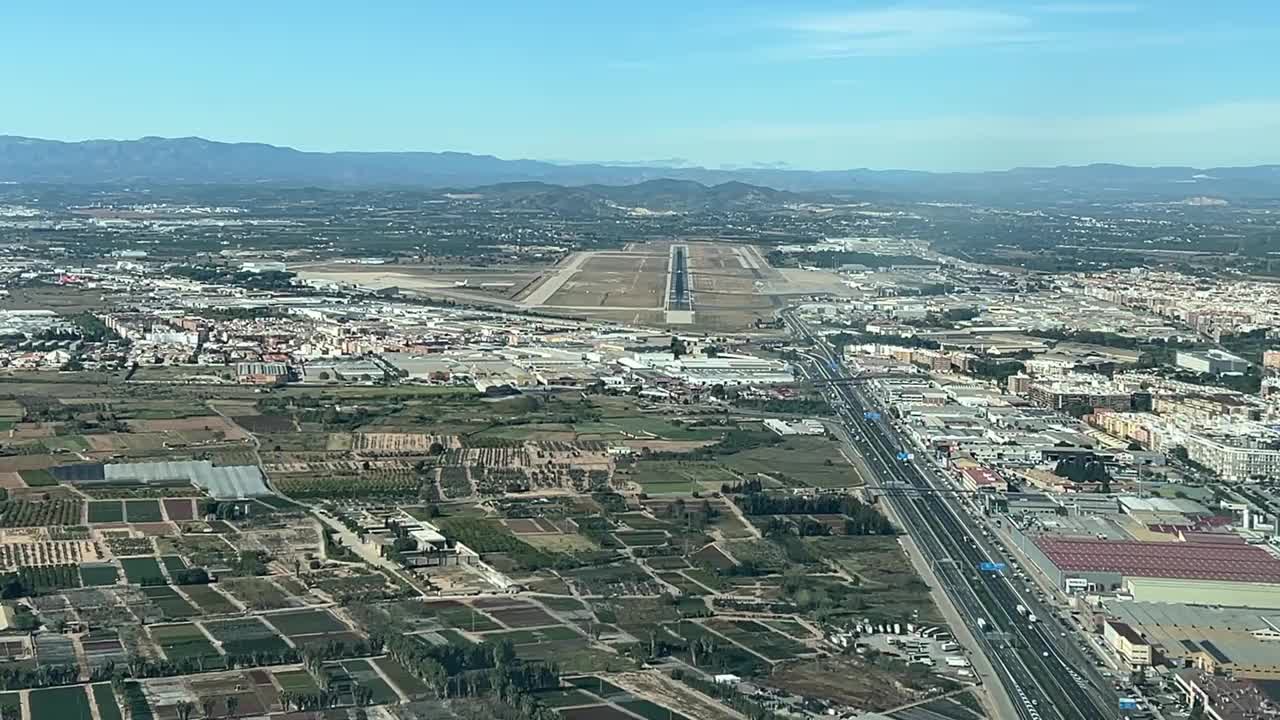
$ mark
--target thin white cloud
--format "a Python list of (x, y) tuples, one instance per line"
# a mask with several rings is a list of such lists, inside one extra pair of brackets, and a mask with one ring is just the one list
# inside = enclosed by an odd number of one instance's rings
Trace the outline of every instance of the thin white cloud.
[(898, 8), (796, 17), (784, 22), (782, 28), (798, 35), (799, 44), (787, 52), (809, 57), (825, 58), (922, 52), (938, 49), (971, 46), (1017, 44), (1039, 41), (1031, 20), (1025, 16), (994, 10), (926, 9)]
[[(852, 57), (918, 54), (963, 48), (1088, 47), (1108, 31), (1071, 29), (1055, 25), (1055, 20), (1073, 15), (1112, 15), (1137, 12), (1140, 6), (1127, 3), (1083, 2), (1065, 2), (1023, 6), (1019, 11), (905, 6), (830, 14), (795, 15), (773, 26), (790, 34), (789, 40), (769, 53), (776, 59), (832, 59)], [(1142, 32), (1126, 31), (1126, 42), (1145, 43)]]
[(984, 33), (1017, 30), (1028, 26), (1031, 22), (1025, 17), (1000, 11), (940, 9), (907, 9), (903, 8), (851, 12), (796, 18), (786, 24), (791, 29), (810, 32), (865, 36), (910, 35), (937, 35), (963, 33)]
[(1033, 8), (1036, 12), (1058, 14), (1103, 15), (1128, 14), (1135, 13), (1142, 9), (1140, 5), (1125, 3), (1103, 3), (1083, 2), (1073, 3), (1069, 2), (1037, 5)]

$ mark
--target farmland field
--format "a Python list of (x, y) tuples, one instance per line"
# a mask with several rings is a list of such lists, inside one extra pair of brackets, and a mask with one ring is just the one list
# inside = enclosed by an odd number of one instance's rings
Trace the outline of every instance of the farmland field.
[(492, 609), (487, 612), (500, 622), (509, 627), (517, 628), (550, 625), (555, 625), (557, 621), (540, 608), (532, 606), (514, 607)]
[[(20, 695), (17, 691), (13, 691), (15, 692), (0, 692), (0, 708), (21, 708)], [(15, 717), (20, 717), (20, 715), (15, 715)]]
[(162, 518), (159, 502), (155, 500), (125, 500), (125, 513), (127, 522), (133, 523), (160, 522)]
[(228, 579), (219, 582), (221, 589), (253, 610), (262, 611), (296, 606), (297, 602), (278, 587), (265, 578), (250, 577)]
[(85, 686), (72, 686), (34, 690), (29, 693), (30, 714), (33, 719), (54, 718), (58, 720), (94, 720)]
[(723, 484), (737, 482), (738, 476), (720, 464), (710, 462), (690, 461), (642, 461), (635, 466), (634, 479), (647, 494), (686, 494), (708, 489), (717, 490)]
[(632, 531), (630, 532), (618, 532), (614, 533), (614, 537), (624, 545), (628, 547), (644, 547), (664, 545), (668, 542), (668, 535), (662, 531)]
[(114, 585), (118, 578), (119, 572), (115, 566), (104, 563), (82, 563), (79, 569), (83, 584), (88, 587), (95, 586)]
[(266, 620), (284, 635), (290, 637), (305, 635), (349, 631), (348, 627), (326, 610), (299, 610), (272, 614), (263, 616)]
[(115, 501), (92, 501), (88, 503), (88, 523), (118, 523), (123, 521), (124, 515), (122, 502), (117, 500)]
[(712, 620), (707, 623), (707, 627), (772, 661), (785, 660), (808, 651), (803, 645), (790, 638), (775, 632), (765, 626), (753, 621), (740, 621)]
[(282, 691), (298, 693), (319, 692), (319, 687), (308, 673), (303, 670), (289, 670), (287, 671), (277, 671), (273, 673), (280, 686)]
[(581, 707), (564, 710), (560, 713), (564, 720), (635, 720), (635, 716), (631, 715), (620, 710), (611, 705), (593, 705), (595, 706)]
[(859, 486), (863, 484), (854, 467), (849, 465), (839, 450), (839, 444), (822, 437), (789, 437), (785, 441), (765, 447), (758, 447), (727, 455), (718, 460), (723, 465), (745, 475), (763, 473), (792, 484), (823, 488), (837, 488)]
[(238, 612), (240, 609), (211, 585), (181, 585), (181, 591), (206, 614), (224, 614)]
[(424, 603), (426, 612), (439, 618), (440, 622), (448, 626), (470, 631), (481, 632), (500, 629), (499, 625), (485, 613), (462, 604), (450, 601)]
[(91, 686), (91, 692), (98, 711), (98, 720), (122, 720), (120, 709), (114, 693), (109, 683), (98, 683)]
[(193, 504), (190, 499), (172, 498), (163, 500), (164, 509), (170, 520), (177, 521), (194, 519), (194, 514)]
[(251, 654), (255, 652), (270, 652), (281, 651), (288, 647), (284, 640), (257, 618), (240, 618), (231, 620), (205, 621), (201, 623), (208, 632), (221, 643), (227, 654)]
[(148, 586), (143, 588), (144, 595), (161, 610), (165, 617), (179, 619), (191, 617), (199, 614), (195, 607), (182, 598), (170, 587), (166, 585)]
[(353, 659), (340, 662), (341, 667), (361, 685), (368, 688), (372, 691), (372, 698), (374, 703), (392, 703), (397, 702), (399, 698), (394, 691), (366, 659)]
[(599, 702), (596, 698), (580, 690), (571, 688), (564, 688), (537, 692), (535, 696), (540, 703), (552, 708), (593, 705)]
[(146, 585), (151, 584), (162, 584), (166, 582), (165, 577), (157, 560), (153, 557), (129, 557), (119, 559), (127, 579), (130, 583)]
[(407, 695), (412, 698), (425, 696), (431, 691), (423, 682), (390, 657), (380, 657), (372, 660), (388, 679)]
[(166, 570), (171, 576), (175, 573), (178, 573), (187, 569), (187, 566), (180, 556), (172, 555), (163, 555), (160, 560)]
[(617, 702), (619, 706), (648, 720), (689, 720), (685, 716), (647, 700), (641, 699)]
[(194, 624), (185, 623), (174, 625), (154, 625), (149, 628), (152, 638), (161, 648), (169, 659), (175, 661), (184, 658), (216, 658), (220, 655), (204, 634)]
[(830, 560), (846, 572), (861, 579), (857, 593), (862, 613), (867, 617), (893, 620), (915, 610), (922, 621), (942, 621), (939, 612), (932, 602), (928, 587), (915, 572), (897, 538), (890, 536), (832, 536), (806, 539), (809, 546), (820, 557)]

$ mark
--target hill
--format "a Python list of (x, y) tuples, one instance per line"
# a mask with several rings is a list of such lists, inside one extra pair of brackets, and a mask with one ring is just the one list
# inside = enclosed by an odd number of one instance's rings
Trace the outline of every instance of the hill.
[[(588, 188), (585, 195), (563, 194), (563, 203), (591, 202), (602, 193), (596, 186), (637, 186), (664, 195), (673, 207), (685, 201), (731, 204), (748, 195), (742, 188), (753, 186), (764, 201), (771, 201), (762, 189), (797, 192), (822, 191), (914, 199), (981, 201), (997, 197), (1009, 202), (1100, 199), (1105, 201), (1174, 200), (1187, 197), (1280, 198), (1280, 165), (1214, 168), (1168, 167), (1137, 167), (1107, 164), (968, 173), (934, 173), (900, 170), (867, 170), (811, 171), (758, 167), (727, 170), (683, 166), (670, 167), (623, 164), (560, 164), (531, 160), (506, 160), (491, 156), (452, 152), (310, 152), (259, 143), (222, 143), (194, 137), (66, 142), (0, 135), (0, 181), (87, 184), (238, 184), (271, 183), (293, 186), (450, 188), (533, 182)], [(709, 196), (690, 201), (688, 185), (656, 189), (645, 187), (654, 180), (689, 181), (712, 187)], [(608, 199), (624, 206), (630, 202), (625, 193)]]

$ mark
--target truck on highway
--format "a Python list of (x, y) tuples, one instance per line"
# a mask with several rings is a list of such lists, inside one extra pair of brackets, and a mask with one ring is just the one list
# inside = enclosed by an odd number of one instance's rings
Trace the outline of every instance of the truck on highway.
[(1015, 609), (1017, 614), (1021, 617), (1025, 617), (1028, 615), (1028, 611), (1026, 607), (1022, 604), (1018, 604)]
[(988, 625), (986, 620), (980, 617), (977, 622), (979, 631), (984, 632), (987, 630)]
[(1029, 612), (1027, 615), (1027, 619), (1028, 623), (1037, 623), (1037, 618), (1035, 614)]

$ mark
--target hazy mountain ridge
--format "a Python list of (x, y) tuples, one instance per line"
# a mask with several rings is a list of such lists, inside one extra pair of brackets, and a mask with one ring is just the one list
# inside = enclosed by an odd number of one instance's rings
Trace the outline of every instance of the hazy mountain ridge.
[(567, 186), (536, 182), (509, 183), (471, 188), (462, 192), (479, 196), (490, 205), (515, 209), (547, 209), (570, 213), (616, 214), (638, 209), (659, 212), (725, 211), (737, 209), (777, 207), (807, 201), (831, 201), (829, 197), (815, 193), (801, 194), (733, 181), (709, 186), (690, 180), (658, 179), (627, 185), (603, 185)]
[(459, 152), (309, 152), (259, 143), (225, 143), (196, 138), (145, 138), (130, 141), (100, 140), (65, 142), (0, 135), (0, 181), (97, 184), (140, 183), (240, 184), (269, 183), (339, 187), (469, 187), (533, 181), (565, 186), (625, 186), (663, 179), (690, 181), (713, 187), (734, 183), (795, 192), (885, 193), (907, 197), (970, 199), (998, 193), (1065, 199), (1099, 195), (1112, 199), (1170, 199), (1189, 196), (1280, 197), (1280, 165), (1211, 168), (1173, 167), (1139, 167), (1109, 164), (1014, 169), (1002, 171), (959, 173), (862, 169), (815, 171), (761, 167), (733, 169), (590, 164), (567, 165), (533, 160), (510, 160)]

